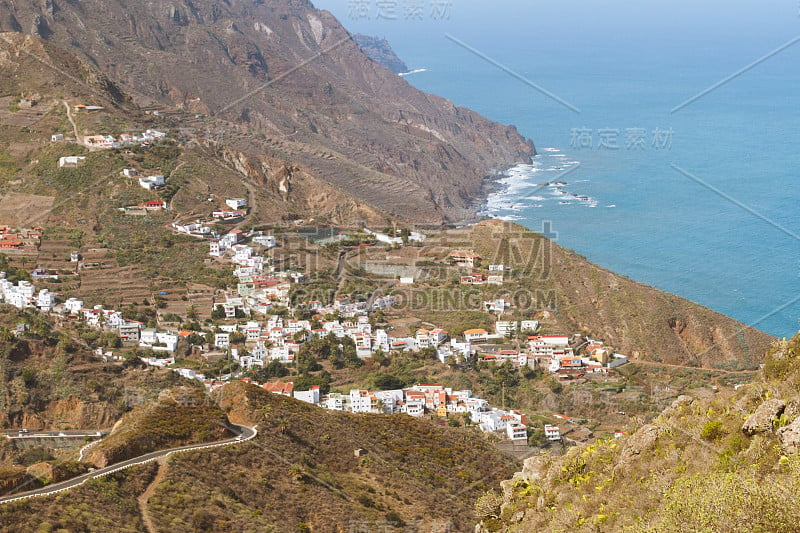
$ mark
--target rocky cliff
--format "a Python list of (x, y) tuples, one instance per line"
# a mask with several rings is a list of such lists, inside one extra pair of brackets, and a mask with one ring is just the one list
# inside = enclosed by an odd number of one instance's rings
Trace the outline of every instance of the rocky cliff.
[(407, 72), (408, 68), (401, 58), (397, 56), (388, 41), (384, 38), (377, 37), (360, 34), (354, 34), (353, 37), (356, 43), (369, 58), (397, 74)]
[[(246, 152), (289, 161), (317, 178), (373, 207), (410, 220), (436, 222), (469, 218), (487, 175), (514, 163), (528, 160), (535, 152), (533, 144), (519, 135), (514, 127), (496, 124), (447, 100), (420, 92), (384, 67), (369, 59), (334, 17), (303, 0), (257, 1), (151, 1), (132, 4), (120, 1), (0, 0), (0, 31), (27, 32), (80, 55), (140, 105), (182, 109), (201, 116), (213, 116), (243, 127), (235, 132), (221, 122), (219, 134), (225, 143)], [(120, 91), (116, 104), (124, 99)]]
[(483, 494), (475, 507), (482, 520), (476, 531), (588, 531), (679, 532), (687, 531), (766, 532), (797, 532), (800, 515), (796, 504), (800, 491), (800, 336), (790, 340), (777, 342), (767, 355), (763, 369), (753, 383), (706, 398), (680, 396), (652, 423), (629, 430), (631, 435), (573, 448), (561, 457), (542, 455), (526, 459), (524, 469), (502, 485), (502, 491)]

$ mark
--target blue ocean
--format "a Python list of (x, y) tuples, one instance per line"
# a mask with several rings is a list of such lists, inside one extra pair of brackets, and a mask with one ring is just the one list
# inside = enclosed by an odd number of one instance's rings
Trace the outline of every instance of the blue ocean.
[(496, 0), (490, 3), (470, 0), (412, 2), (425, 9), (410, 11), (408, 1), (355, 3), (343, 0), (315, 1), (316, 6), (332, 11), (349, 30), (386, 37), (411, 69), (425, 69), (405, 76), (409, 83), (475, 110), (498, 122), (513, 124), (535, 142), (539, 154), (531, 164), (510, 169), (485, 207), (485, 215), (513, 220), (537, 231), (550, 220), (558, 243), (613, 271), (700, 303), (774, 335), (788, 336), (797, 332), (800, 309), (800, 213), (797, 206), (800, 165), (800, 8), (796, 1), (691, 3), (621, 2), (585, 3)]

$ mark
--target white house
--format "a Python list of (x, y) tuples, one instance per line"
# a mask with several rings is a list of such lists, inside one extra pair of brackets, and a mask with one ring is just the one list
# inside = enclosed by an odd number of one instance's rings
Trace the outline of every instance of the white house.
[(289, 346), (276, 346), (270, 349), (270, 359), (278, 361), (287, 364), (293, 362), (294, 356), (290, 352)]
[(51, 311), (55, 304), (55, 294), (51, 292), (47, 289), (42, 289), (39, 293), (36, 300), (36, 307), (40, 308), (43, 311), (47, 312)]
[(509, 335), (513, 335), (517, 330), (518, 322), (514, 321), (496, 321), (495, 326), (496, 334), (505, 336)]
[(221, 241), (211, 241), (209, 245), (209, 255), (219, 257), (223, 255), (227, 249), (227, 247), (223, 245)]
[(331, 393), (327, 398), (325, 402), (325, 407), (331, 410), (344, 411), (346, 402), (344, 395), (337, 393)]
[(510, 422), (506, 427), (507, 434), (509, 439), (513, 441), (520, 441), (527, 442), (527, 429), (525, 425), (518, 422)]
[(304, 402), (316, 405), (320, 404), (320, 389), (318, 385), (310, 386), (310, 390), (306, 391), (294, 391), (293, 394), (294, 398)]
[(257, 235), (252, 238), (252, 243), (264, 246), (268, 248), (272, 248), (276, 246), (276, 240), (275, 236), (271, 235)]
[(139, 178), (139, 182), (140, 186), (146, 189), (151, 190), (155, 189), (164, 185), (165, 183), (165, 177), (162, 175), (155, 175)]
[(539, 321), (535, 320), (522, 320), (520, 323), (520, 331), (525, 332), (534, 332), (538, 330), (539, 326)]
[(246, 199), (242, 198), (233, 198), (229, 199), (226, 199), (225, 202), (227, 206), (234, 210), (239, 210), (244, 208), (248, 205)]
[(490, 411), (482, 412), (479, 414), (480, 419), (479, 426), (482, 431), (489, 433), (505, 429), (508, 423), (512, 418), (504, 411), (495, 409)]
[(72, 168), (77, 167), (82, 164), (87, 158), (83, 156), (65, 156), (59, 158), (59, 168)]
[(485, 342), (488, 336), (488, 332), (483, 329), (470, 329), (463, 332), (466, 341), (471, 343), (476, 342)]
[(250, 246), (244, 245), (236, 245), (233, 247), (234, 255), (232, 261), (237, 264), (241, 265), (246, 263), (253, 255), (254, 250)]
[(63, 307), (65, 310), (72, 314), (78, 314), (84, 306), (84, 302), (83, 301), (73, 297), (72, 297), (64, 302)]
[(228, 348), (230, 345), (230, 333), (216, 333), (214, 337), (214, 345), (219, 348)]
[(159, 332), (153, 328), (146, 328), (141, 331), (139, 342), (140, 347), (150, 348), (154, 351), (163, 351), (174, 352), (177, 347), (178, 341), (178, 335), (167, 332)]
[(488, 312), (492, 312), (503, 313), (507, 309), (511, 307), (510, 303), (501, 298), (502, 299), (498, 299), (484, 302), (484, 309)]
[(547, 440), (552, 441), (557, 441), (561, 439), (561, 436), (559, 427), (550, 425), (551, 424), (545, 424), (544, 429)]
[(151, 129), (147, 129), (144, 133), (143, 138), (148, 139), (162, 139), (166, 137), (166, 133)]
[(351, 389), (349, 397), (350, 410), (355, 413), (363, 413), (376, 412), (377, 408), (377, 398), (374, 394), (370, 394), (368, 390)]
[(572, 349), (569, 344), (567, 335), (544, 335), (542, 336), (534, 336), (528, 338), (528, 344), (532, 355), (536, 357), (558, 357), (572, 354)]
[(52, 134), (51, 137), (51, 142), (63, 142), (65, 139), (64, 134), (60, 133), (56, 134)]
[(410, 416), (421, 417), (425, 414), (425, 398), (424, 393), (419, 392), (415, 393), (406, 390), (405, 401), (400, 411)]

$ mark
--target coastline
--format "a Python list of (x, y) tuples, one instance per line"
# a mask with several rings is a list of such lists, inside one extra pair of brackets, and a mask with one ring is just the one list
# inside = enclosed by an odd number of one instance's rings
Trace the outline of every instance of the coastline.
[(493, 218), (486, 214), (489, 199), (492, 195), (500, 193), (507, 190), (508, 186), (500, 182), (505, 178), (509, 177), (509, 171), (519, 165), (524, 164), (532, 164), (534, 158), (539, 155), (534, 143), (529, 140), (532, 149), (532, 153), (527, 161), (518, 161), (501, 169), (495, 170), (492, 173), (485, 175), (481, 183), (479, 196), (472, 201), (468, 209), (472, 213), (472, 217), (453, 223), (459, 226), (472, 224)]

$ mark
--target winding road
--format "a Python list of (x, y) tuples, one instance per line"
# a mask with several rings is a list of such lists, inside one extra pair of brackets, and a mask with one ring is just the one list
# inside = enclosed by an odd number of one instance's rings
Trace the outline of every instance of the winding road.
[(30, 498), (50, 495), (69, 490), (81, 485), (90, 479), (102, 477), (138, 465), (146, 463), (170, 456), (171, 454), (189, 451), (206, 449), (240, 443), (253, 439), (257, 434), (256, 427), (232, 425), (233, 431), (238, 433), (236, 437), (217, 442), (191, 445), (152, 452), (93, 471), (62, 482), (56, 483), (43, 488), (0, 498), (0, 504), (5, 504)]

